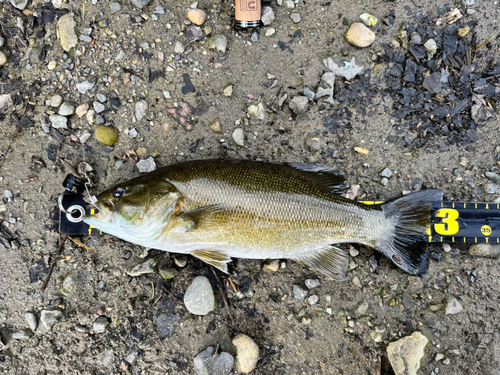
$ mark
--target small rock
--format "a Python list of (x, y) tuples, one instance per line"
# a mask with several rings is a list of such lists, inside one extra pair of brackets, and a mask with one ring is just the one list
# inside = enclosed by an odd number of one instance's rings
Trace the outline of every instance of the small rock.
[(156, 170), (157, 167), (154, 158), (151, 156), (144, 160), (140, 160), (137, 164), (137, 168), (138, 168), (140, 173), (147, 173)]
[(303, 94), (310, 100), (308, 101), (313, 101), (315, 97), (315, 93), (308, 87), (306, 85), (303, 89)]
[(47, 68), (51, 71), (55, 69), (57, 65), (57, 62), (52, 60), (52, 61), (49, 62), (47, 66)]
[(449, 253), (451, 250), (451, 245), (447, 243), (443, 243), (442, 246), (443, 250), (445, 253)]
[(375, 38), (375, 34), (363, 24), (358, 22), (354, 22), (350, 27), (345, 36), (346, 40), (353, 45), (359, 47), (368, 47), (374, 42)]
[(256, 117), (260, 120), (264, 120), (265, 118), (265, 114), (266, 114), (264, 105), (261, 103), (257, 104), (259, 105), (252, 105), (248, 107), (248, 112), (250, 115), (254, 115)]
[(75, 107), (70, 104), (66, 102), (63, 102), (58, 111), (58, 114), (62, 116), (70, 116), (74, 114), (75, 112)]
[(154, 14), (161, 14), (159, 15), (165, 14), (165, 10), (164, 10), (163, 6), (159, 5), (155, 7)]
[(75, 31), (77, 27), (77, 24), (74, 18), (74, 13), (67, 13), (59, 19), (57, 27), (57, 36), (62, 47), (64, 51), (68, 52), (78, 44), (78, 38)]
[(469, 26), (465, 26), (465, 27), (459, 29), (457, 33), (459, 37), (463, 38), (467, 35), (469, 34), (470, 28)]
[(460, 313), (463, 309), (462, 305), (459, 303), (457, 299), (453, 297), (449, 297), (446, 302), (445, 311), (445, 315), (452, 315)]
[(496, 185), (494, 184), (487, 184), (485, 185), (484, 186), (484, 192), (487, 194), (494, 194), (498, 193), (498, 189)]
[(149, 107), (147, 102), (143, 100), (136, 102), (135, 107), (135, 116), (138, 121), (142, 120), (142, 118), (146, 115), (146, 111), (147, 113)]
[(362, 19), (366, 26), (371, 27), (375, 26), (378, 22), (378, 20), (375, 16), (371, 15), (368, 13), (364, 13), (360, 15), (361, 21)]
[(215, 309), (215, 299), (213, 291), (210, 283), (208, 279), (204, 276), (197, 276), (193, 281), (186, 291), (184, 298), (184, 303), (189, 312), (196, 315), (206, 315)]
[(352, 281), (353, 285), (360, 289), (362, 288), (361, 282), (360, 281), (358, 277), (356, 276), (355, 275), (352, 279)]
[(0, 96), (0, 111), (4, 111), (2, 110), (7, 109), (14, 104), (11, 97), (10, 94), (3, 94), (1, 95)]
[(121, 4), (117, 2), (112, 2), (110, 3), (111, 13), (115, 13), (120, 11), (121, 9)]
[[(201, 28), (201, 27), (195, 25), (191, 25), (186, 28), (185, 35), (187, 36), (191, 43), (195, 41), (200, 40), (204, 38), (206, 34), (205, 33)], [(225, 48), (224, 46), (224, 50), (225, 52)]]
[(178, 54), (183, 54), (185, 52), (185, 48), (181, 42), (177, 41), (175, 44), (174, 48), (174, 52)]
[(59, 107), (61, 104), (63, 99), (61, 95), (53, 95), (50, 100), (50, 105), (55, 108)]
[(208, 347), (207, 349), (197, 355), (194, 359), (194, 365), (198, 375), (228, 375), (230, 374), (234, 364), (234, 359), (232, 355), (226, 352), (222, 352), (217, 356), (213, 347)]
[(370, 306), (368, 302), (365, 300), (363, 299), (359, 301), (352, 310), (352, 314), (354, 318), (358, 319), (366, 315)]
[(294, 298), (299, 300), (300, 302), (304, 302), (305, 298), (306, 297), (308, 292), (302, 288), (298, 285), (293, 285), (293, 290)]
[(42, 310), (41, 313), (40, 318), (40, 322), (47, 330), (51, 330), (54, 325), (61, 322), (66, 320), (65, 316), (64, 311), (58, 308), (53, 308), (55, 309), (50, 309)]
[(278, 271), (280, 266), (279, 264), (279, 260), (277, 259), (271, 259), (273, 260), (269, 260), (264, 264), (263, 268), (265, 271), (272, 272), (276, 272)]
[(424, 335), (419, 332), (415, 332), (408, 336), (404, 337), (396, 341), (390, 343), (387, 347), (387, 353), (392, 367), (396, 375), (416, 375), (420, 367), (420, 362), (424, 356), (424, 349), (428, 343), (428, 339)]
[(436, 362), (438, 362), (444, 358), (445, 357), (444, 354), (440, 353), (437, 353), (435, 359)]
[(53, 115), (49, 116), (49, 121), (50, 121), (53, 128), (58, 129), (65, 129), (69, 128), (67, 126), (68, 120), (66, 117), (59, 115)]
[(97, 93), (96, 96), (99, 101), (99, 102), (104, 103), (107, 101), (107, 97), (104, 95), (100, 93)]
[(7, 199), (12, 199), (13, 197), (13, 193), (9, 190), (4, 190), (4, 194)]
[(256, 343), (248, 336), (243, 334), (238, 334), (232, 341), (234, 347), (236, 352), (236, 360), (237, 370), (241, 373), (247, 374), (254, 370), (257, 364), (258, 359), (259, 355), (259, 349)]
[(86, 92), (94, 88), (95, 84), (95, 82), (84, 81), (84, 82), (77, 83), (76, 86), (79, 92), (83, 94), (86, 94)]
[(8, 58), (6, 54), (2, 51), (0, 51), (0, 66), (2, 66), (6, 64), (8, 60)]
[(437, 45), (434, 39), (429, 39), (424, 45), (425, 48), (427, 52), (431, 55), (435, 54), (437, 50)]
[(171, 95), (170, 91), (166, 90), (162, 91), (162, 92), (165, 99), (171, 99)]
[(306, 279), (305, 282), (305, 284), (308, 289), (312, 289), (317, 287), (320, 286), (320, 280), (316, 279)]
[(312, 295), (308, 298), (307, 302), (311, 305), (313, 305), (317, 303), (319, 299), (320, 298), (316, 295)]
[(462, 5), (463, 3), (464, 7), (469, 7), (474, 5), (474, 0), (462, 0)]
[(225, 97), (231, 97), (233, 94), (233, 85), (232, 83), (228, 83), (224, 86), (223, 91), (223, 93)]
[(415, 302), (412, 296), (408, 293), (404, 293), (402, 297), (402, 302), (406, 309), (411, 310), (415, 307)]
[(89, 106), (89, 104), (85, 103), (76, 108), (75, 111), (76, 115), (81, 118), (83, 116), (87, 113)]
[(101, 364), (106, 367), (113, 367), (114, 365), (114, 355), (113, 350), (109, 349), (110, 350), (106, 350), (102, 353), (102, 357)]
[(145, 7), (149, 4), (151, 0), (132, 0), (132, 3), (137, 6), (137, 7), (141, 9)]
[(412, 32), (410, 36), (411, 43), (414, 45), (420, 45), (422, 43), (422, 39), (421, 35), (417, 32)]
[(306, 136), (304, 143), (305, 148), (310, 152), (314, 154), (318, 153), (321, 149), (321, 138), (318, 134), (313, 133)]
[(158, 271), (158, 272), (163, 279), (168, 280), (175, 278), (179, 273), (175, 268), (169, 267), (160, 267)]
[(94, 101), (93, 104), (94, 111), (97, 113), (101, 113), (106, 109), (105, 105), (98, 101)]
[(285, 6), (290, 9), (294, 9), (295, 8), (295, 4), (293, 0), (285, 0)]
[(126, 275), (134, 277), (139, 276), (145, 274), (154, 273), (159, 260), (158, 258), (153, 257), (145, 260), (139, 263), (129, 270), (126, 271)]
[(218, 134), (222, 133), (222, 129), (220, 119), (218, 116), (217, 118), (212, 121), (209, 125), (209, 129), (213, 132), (217, 134)]
[(32, 335), (29, 331), (25, 330), (20, 330), (13, 333), (12, 336), (13, 339), (22, 340), (30, 339), (32, 336)]
[(26, 8), (29, 2), (29, 0), (10, 0), (11, 5), (18, 9), (22, 11)]
[(380, 173), (381, 176), (389, 179), (390, 178), (393, 176), (393, 172), (387, 167)]
[(486, 172), (485, 175), (489, 180), (495, 183), (499, 183), (500, 181), (500, 175), (497, 174), (492, 172)]
[(236, 145), (240, 147), (243, 147), (244, 145), (244, 133), (242, 128), (239, 128), (235, 129), (232, 135), (233, 140)]
[(270, 37), (274, 35), (275, 35), (276, 31), (276, 29), (271, 27), (272, 28), (269, 28), (265, 31), (264, 36), (266, 37)]
[(206, 18), (206, 14), (203, 10), (199, 9), (189, 9), (188, 12), (187, 16), (188, 20), (192, 22), (194, 24), (199, 26), (203, 24), (205, 22)]
[(380, 182), (382, 186), (388, 186), (389, 184), (389, 180), (387, 179), (389, 178), (383, 177)]
[(174, 262), (178, 267), (183, 268), (187, 265), (187, 258), (185, 255), (181, 254), (175, 254), (174, 257)]
[(28, 324), (28, 325), (32, 331), (35, 331), (38, 325), (36, 317), (32, 312), (29, 312), (25, 313), (25, 318)]
[(104, 316), (101, 316), (95, 320), (93, 324), (93, 329), (94, 333), (104, 333), (109, 324), (108, 318)]
[(95, 136), (97, 140), (105, 145), (109, 146), (113, 146), (116, 142), (118, 139), (118, 135), (116, 131), (112, 126), (108, 127), (104, 125), (100, 125), (96, 127), (95, 132)]
[(4, 38), (0, 36), (0, 47), (3, 47), (5, 43), (5, 38)]
[(494, 259), (496, 259), (500, 257), (500, 245), (495, 245), (483, 243), (479, 243), (481, 244), (474, 244), (470, 246), (469, 250), (470, 256), (484, 257)]
[(72, 272), (68, 272), (65, 277), (63, 281), (61, 289), (61, 293), (66, 296), (71, 293), (74, 289), (76, 283), (75, 276)]
[(215, 49), (220, 52), (225, 53), (227, 45), (227, 40), (225, 36), (221, 34), (215, 34), (209, 38), (208, 43), (208, 48), (211, 49)]
[(289, 107), (294, 113), (298, 115), (303, 113), (306, 112), (309, 106), (309, 99), (305, 96), (296, 96), (291, 99), (289, 103)]
[(290, 14), (290, 17), (294, 23), (298, 23), (301, 22), (301, 17), (299, 13), (295, 13), (295, 12)]
[(268, 26), (269, 25), (274, 21), (275, 17), (275, 15), (272, 8), (268, 6), (266, 6), (262, 9), (261, 20), (264, 26)]

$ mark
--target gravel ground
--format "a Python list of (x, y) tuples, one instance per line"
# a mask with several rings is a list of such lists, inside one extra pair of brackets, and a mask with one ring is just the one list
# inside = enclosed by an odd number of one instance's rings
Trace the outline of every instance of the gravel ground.
[[(470, 106), (461, 123), (448, 131), (417, 133), (409, 120), (394, 117), (398, 105), (385, 78), (395, 62), (382, 59), (385, 43), (408, 57), (400, 31), (414, 27), (419, 14), (426, 16), (426, 31), (444, 11), (457, 7), (463, 15), (458, 26), (471, 25), (463, 43), (475, 46), (497, 34), (500, 5), (491, 0), (401, 2), (383, 1), (305, 2), (301, 0), (262, 3), (272, 8), (276, 18), (267, 26), (248, 31), (236, 31), (232, 1), (201, 1), (196, 6), (207, 14), (199, 28), (186, 18), (193, 2), (132, 1), (52, 2), (11, 0), (0, 2), (0, 135), (0, 341), (0, 369), (3, 374), (196, 374), (194, 358), (208, 347), (236, 355), (231, 339), (242, 333), (256, 342), (260, 353), (253, 374), (399, 374), (387, 345), (415, 332), (424, 334), (421, 374), (500, 374), (500, 344), (498, 304), (500, 299), (498, 249), (487, 248), (488, 257), (471, 256), (468, 245), (432, 245), (431, 269), (425, 278), (409, 277), (373, 250), (357, 245), (343, 247), (352, 254), (351, 267), (345, 282), (328, 280), (288, 260), (266, 265), (264, 261), (235, 260), (230, 268), (231, 281), (221, 273), (219, 283), (206, 263), (152, 250), (146, 256), (143, 249), (107, 235), (67, 240), (45, 291), (40, 289), (61, 242), (57, 229), (57, 202), (65, 176), (86, 161), (94, 195), (115, 183), (155, 167), (192, 159), (230, 158), (284, 162), (317, 162), (341, 171), (364, 199), (389, 199), (420, 188), (439, 188), (445, 193), (445, 200), (491, 202), (500, 198), (493, 175), (499, 171), (500, 140), (498, 125), (499, 72), (488, 81), (498, 91), (487, 98), (487, 118), (470, 125)], [(338, 64), (354, 59), (366, 74), (347, 80), (337, 75), (332, 104), (327, 96), (306, 101), (296, 97), (316, 94), (327, 69), (322, 61), (329, 57)], [(192, 315), (184, 303), (184, 294), (197, 276), (207, 276), (215, 295), (215, 310), (203, 316)], [(351, 23), (366, 11), (378, 18), (375, 41), (367, 48), (354, 47), (343, 38)], [(479, 50), (474, 61), (484, 74), (499, 65), (499, 40), (494, 38)], [(425, 68), (417, 73), (418, 92), (429, 71)], [(434, 121), (424, 109), (416, 112), (424, 123)], [(351, 102), (341, 100), (348, 90), (350, 95), (359, 88)], [(421, 359), (417, 349), (408, 354)], [(443, 46), (438, 35), (438, 56)], [(147, 261), (140, 271), (134, 267)], [(228, 298), (228, 309), (220, 291)]]

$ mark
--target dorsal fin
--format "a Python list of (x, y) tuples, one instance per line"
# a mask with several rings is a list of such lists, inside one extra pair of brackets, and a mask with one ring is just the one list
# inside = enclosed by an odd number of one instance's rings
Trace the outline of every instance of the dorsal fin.
[(227, 263), (231, 261), (231, 257), (227, 256), (225, 252), (218, 250), (195, 250), (190, 252), (191, 255), (207, 263), (212, 265), (217, 268), (228, 274)]
[(326, 166), (314, 164), (300, 163), (291, 163), (286, 164), (300, 172), (304, 177), (309, 178), (333, 193), (340, 194), (346, 191), (350, 186), (346, 181), (343, 175), (336, 171)]
[(345, 279), (345, 274), (347, 270), (349, 261), (346, 253), (342, 250), (331, 245), (330, 245), (322, 249), (316, 250), (311, 250), (308, 255), (303, 256), (299, 258), (293, 258), (298, 262), (318, 273), (326, 277), (341, 280)]

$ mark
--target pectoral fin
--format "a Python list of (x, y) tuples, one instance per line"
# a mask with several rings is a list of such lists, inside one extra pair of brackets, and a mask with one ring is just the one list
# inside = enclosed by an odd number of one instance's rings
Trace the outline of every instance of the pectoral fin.
[(329, 246), (319, 250), (313, 251), (308, 255), (299, 258), (295, 258), (296, 261), (316, 272), (326, 277), (341, 280), (345, 279), (345, 274), (348, 268), (349, 261), (346, 253), (341, 249)]
[(181, 219), (186, 225), (186, 231), (190, 231), (199, 228), (203, 227), (205, 229), (219, 225), (224, 221), (224, 215), (220, 215), (227, 209), (222, 205), (212, 205), (208, 206), (200, 207), (184, 213), (178, 216), (177, 219)]
[(212, 265), (217, 268), (226, 273), (228, 273), (227, 264), (232, 259), (222, 251), (216, 250), (195, 250), (190, 252), (191, 255), (207, 263)]

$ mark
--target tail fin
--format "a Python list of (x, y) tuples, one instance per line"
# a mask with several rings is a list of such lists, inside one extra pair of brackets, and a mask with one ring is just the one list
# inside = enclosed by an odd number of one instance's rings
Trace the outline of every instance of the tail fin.
[(426, 231), (427, 227), (430, 223), (432, 207), (431, 202), (443, 200), (443, 193), (438, 190), (426, 190), (413, 193), (382, 205), (382, 209), (385, 215), (386, 219), (392, 222), (394, 226), (391, 234), (380, 240), (377, 248), (400, 268), (413, 275), (424, 276), (427, 274), (429, 263), (429, 256), (426, 242), (417, 242)]

